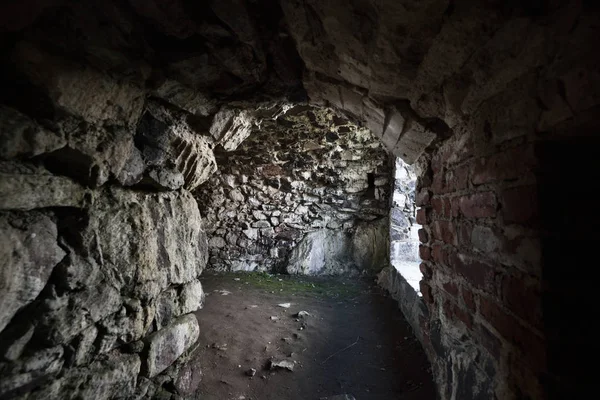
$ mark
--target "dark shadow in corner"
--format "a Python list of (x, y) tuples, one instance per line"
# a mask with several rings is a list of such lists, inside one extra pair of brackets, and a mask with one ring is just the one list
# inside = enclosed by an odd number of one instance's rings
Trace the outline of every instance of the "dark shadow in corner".
[(542, 255), (542, 302), (544, 323), (543, 327), (547, 354), (546, 375), (542, 377), (548, 399), (585, 398), (597, 390), (591, 384), (595, 369), (581, 359), (594, 360), (598, 351), (596, 321), (598, 299), (596, 291), (598, 272), (595, 248), (600, 247), (600, 215), (598, 211), (600, 187), (600, 139), (592, 137), (573, 137), (538, 143), (536, 150), (539, 162), (538, 185)]

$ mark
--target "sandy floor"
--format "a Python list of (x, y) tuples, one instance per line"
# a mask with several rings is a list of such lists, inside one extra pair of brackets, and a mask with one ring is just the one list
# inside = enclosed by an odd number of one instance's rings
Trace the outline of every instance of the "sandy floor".
[[(228, 274), (216, 276), (204, 275), (203, 284), (207, 297), (205, 307), (197, 313), (201, 326), (200, 347), (194, 358), (204, 374), (196, 399), (209, 400), (301, 400), (308, 400), (347, 393), (359, 400), (435, 399), (435, 392), (426, 358), (395, 303), (369, 280), (315, 279), (281, 276)], [(294, 370), (269, 368), (271, 361), (291, 361)], [(302, 319), (293, 316), (300, 311), (306, 311), (311, 315)], [(257, 369), (253, 378), (246, 374), (252, 368)], [(280, 303), (291, 303), (289, 308), (279, 307)]]

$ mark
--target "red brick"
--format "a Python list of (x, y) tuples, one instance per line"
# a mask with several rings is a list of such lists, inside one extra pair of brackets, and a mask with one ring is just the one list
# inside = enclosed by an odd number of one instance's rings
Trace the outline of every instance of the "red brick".
[(443, 194), (445, 186), (444, 181), (444, 177), (441, 172), (439, 173), (434, 174), (431, 188), (434, 194)]
[(421, 263), (419, 267), (421, 272), (425, 278), (430, 279), (431, 279), (432, 275), (432, 271), (430, 267), (425, 263)]
[(419, 245), (419, 254), (421, 259), (426, 261), (431, 260), (431, 251), (430, 247), (421, 245), (420, 247)]
[(460, 197), (454, 197), (450, 200), (451, 204), (451, 216), (454, 217), (458, 217), (460, 214)]
[(459, 289), (457, 285), (455, 283), (451, 282), (445, 282), (447, 283), (443, 283), (442, 286), (445, 291), (451, 295), (456, 298), (458, 295)]
[(473, 165), (472, 180), (473, 184), (477, 185), (496, 181), (516, 179), (526, 174), (536, 162), (532, 145), (527, 146), (515, 148), (504, 152), (495, 154), (489, 157), (484, 157), (477, 160)]
[(501, 285), (501, 290), (502, 298), (506, 306), (514, 313), (530, 323), (532, 325), (538, 327), (541, 325), (541, 310), (542, 304), (540, 285), (534, 280), (528, 281), (527, 277), (518, 277), (507, 275), (502, 278)]
[(473, 324), (473, 320), (471, 315), (466, 312), (453, 302), (446, 299), (443, 306), (445, 315), (451, 320), (456, 321), (461, 321), (467, 328), (472, 329)]
[(446, 184), (445, 191), (450, 192), (458, 191), (467, 188), (468, 183), (468, 179), (470, 168), (470, 164), (466, 164), (456, 168), (446, 173)]
[(494, 290), (493, 284), (494, 278), (494, 269), (492, 265), (455, 253), (448, 256), (448, 262), (451, 268), (466, 279), (473, 287), (490, 292)]
[(509, 343), (517, 348), (521, 352), (524, 359), (530, 365), (538, 367), (545, 363), (545, 345), (543, 340), (531, 330), (524, 326), (515, 318), (507, 313), (498, 305), (489, 299), (482, 297), (480, 300), (480, 313), (489, 324)]
[(515, 326), (519, 325), (519, 322), (509, 315), (503, 310), (493, 301), (485, 297), (480, 297), (480, 306), (479, 310), (482, 317), (504, 337), (510, 339), (514, 336)]
[(472, 229), (471, 225), (468, 224), (463, 222), (458, 226), (457, 230), (458, 232), (457, 237), (458, 235), (458, 241), (459, 245), (467, 247), (471, 247), (471, 237)]
[(476, 328), (480, 342), (496, 360), (499, 360), (502, 349), (502, 341), (498, 338), (483, 325), (478, 325)]
[(440, 263), (443, 264), (444, 262), (444, 256), (442, 244), (438, 243), (436, 243), (431, 246), (431, 255), (433, 259), (436, 263)]
[(473, 325), (473, 319), (471, 315), (455, 304), (453, 308), (453, 313), (456, 318), (461, 321), (470, 329), (472, 329)]
[(502, 215), (505, 223), (522, 223), (533, 222), (537, 219), (538, 213), (538, 205), (537, 188), (534, 186), (521, 186), (504, 190), (500, 196), (500, 201), (502, 208)]
[(416, 220), (418, 224), (422, 225), (426, 225), (427, 224), (427, 220), (426, 209), (422, 208), (420, 208), (417, 212), (416, 216)]
[(419, 239), (421, 243), (428, 243), (429, 241), (429, 235), (425, 229), (419, 229), (418, 232)]
[(443, 202), (444, 216), (446, 217), (450, 217), (451, 215), (451, 202), (450, 198), (446, 197), (447, 198), (443, 198)]
[(431, 205), (434, 212), (439, 216), (443, 216), (444, 214), (443, 203), (443, 199), (439, 197), (434, 197), (431, 201)]
[(434, 303), (434, 300), (432, 290), (430, 285), (425, 282), (425, 281), (421, 280), (420, 283), (420, 291), (426, 303), (430, 305)]
[(431, 226), (433, 235), (435, 239), (443, 241), (445, 243), (453, 245), (457, 245), (457, 238), (456, 231), (452, 222), (448, 221), (434, 221)]
[(424, 189), (420, 191), (419, 191), (417, 195), (416, 194), (415, 202), (416, 206), (420, 207), (424, 206), (428, 206), (430, 204), (431, 192), (428, 190)]
[(481, 192), (465, 196), (459, 197), (459, 205), (461, 213), (468, 218), (476, 218), (495, 217), (496, 213), (497, 204), (495, 196), (493, 192)]
[(464, 287), (463, 287), (461, 291), (462, 297), (466, 308), (471, 311), (474, 312), (476, 311), (476, 306), (474, 294), (468, 289)]
[(450, 217), (452, 208), (450, 204), (450, 199), (446, 197), (434, 197), (431, 201), (431, 206), (434, 212), (440, 217)]

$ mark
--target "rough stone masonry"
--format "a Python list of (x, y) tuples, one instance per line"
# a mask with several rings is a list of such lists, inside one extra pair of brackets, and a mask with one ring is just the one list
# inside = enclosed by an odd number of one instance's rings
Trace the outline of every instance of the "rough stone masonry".
[[(191, 314), (204, 301), (198, 277), (211, 257), (224, 268), (249, 268), (261, 258), (275, 268), (277, 259), (259, 245), (276, 227), (271, 218), (311, 236), (306, 227), (330, 214), (310, 217), (316, 202), (304, 204), (299, 187), (291, 188), (290, 223), (250, 205), (250, 194), (257, 190), (227, 160), (242, 161), (236, 149), (252, 146), (252, 132), (281, 121), (293, 125), (303, 117), (283, 117), (291, 104), (329, 107), (352, 124), (332, 124), (351, 128), (346, 136), (363, 135), (364, 127), (392, 154), (419, 166), (416, 196), (421, 243), (422, 298), (404, 297), (400, 304), (430, 357), (441, 399), (503, 399), (584, 398), (590, 374), (577, 355), (590, 354), (596, 330), (589, 324), (597, 299), (587, 257), (598, 244), (596, 200), (600, 77), (597, 47), (600, 19), (597, 2), (581, 0), (492, 1), (408, 0), (316, 0), (126, 1), (25, 0), (0, 4), (0, 397), (24, 399), (186, 398), (199, 379), (182, 379), (182, 366), (201, 328)], [(230, 174), (237, 188), (223, 187), (229, 201), (247, 205), (233, 246), (220, 226), (207, 238), (208, 219), (232, 228), (226, 210), (199, 208), (196, 198), (212, 197)], [(336, 196), (359, 196), (347, 188), (360, 188), (377, 200), (381, 150), (366, 148), (360, 160), (370, 171)], [(342, 219), (334, 211), (327, 223), (340, 223), (350, 242), (355, 240), (364, 215), (379, 215), (358, 200)], [(309, 179), (296, 177), (293, 170), (268, 177), (279, 188)], [(298, 260), (312, 258), (311, 251), (290, 239), (290, 255), (296, 247)], [(257, 229), (255, 247), (238, 245)], [(315, 138), (327, 153), (332, 143)], [(323, 244), (318, 254), (338, 252)], [(567, 181), (573, 191), (561, 197)], [(583, 273), (563, 274), (566, 267)], [(260, 188), (272, 188), (263, 178)], [(315, 266), (297, 263), (300, 270)]]
[(275, 120), (264, 120), (235, 151), (215, 153), (219, 170), (198, 193), (199, 206), (206, 211), (204, 222), (209, 239), (210, 259), (207, 267), (216, 270), (286, 272), (293, 274), (324, 275), (344, 274), (349, 275), (366, 274), (373, 275), (389, 264), (389, 207), (391, 184), (391, 157), (369, 131), (357, 126), (328, 109), (299, 105), (289, 109)]

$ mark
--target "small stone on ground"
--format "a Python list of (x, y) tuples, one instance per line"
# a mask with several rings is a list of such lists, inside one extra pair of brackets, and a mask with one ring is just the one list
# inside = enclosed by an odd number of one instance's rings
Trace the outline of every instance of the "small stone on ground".
[(293, 371), (295, 364), (294, 362), (287, 360), (272, 360), (270, 365), (270, 369), (272, 370), (279, 369), (288, 369), (289, 371)]

